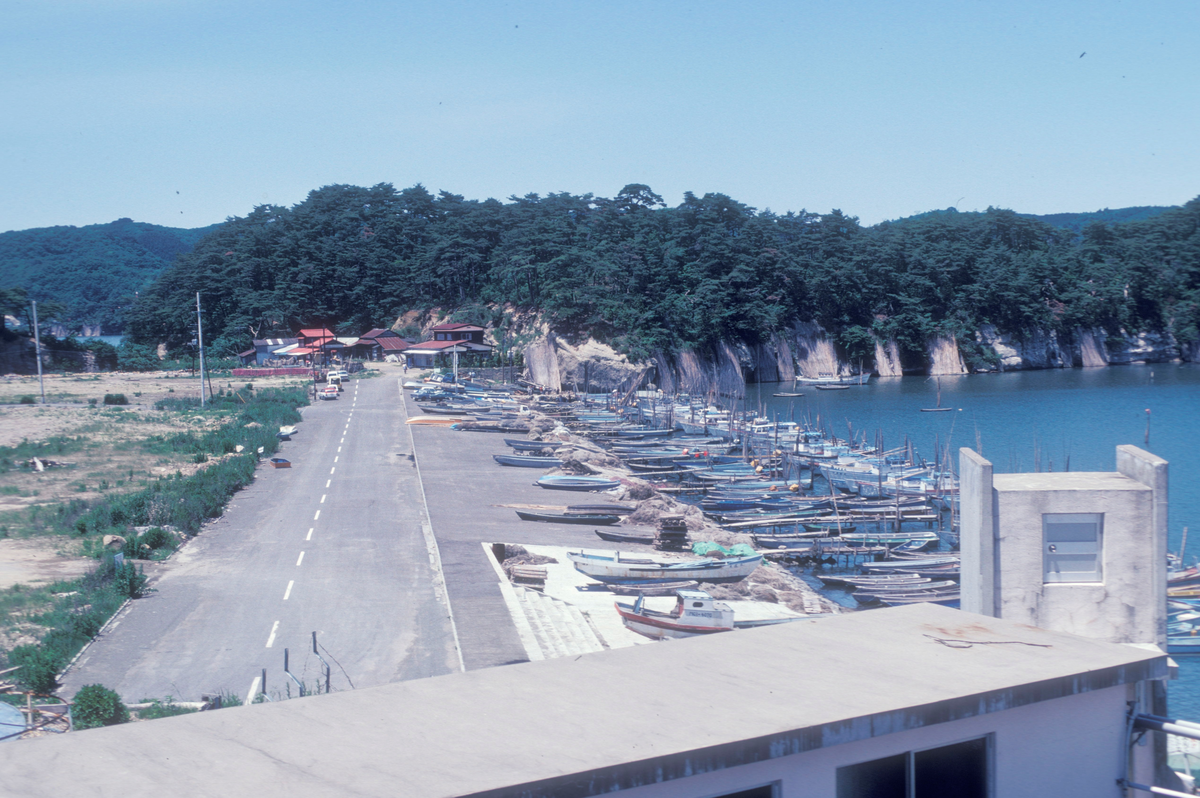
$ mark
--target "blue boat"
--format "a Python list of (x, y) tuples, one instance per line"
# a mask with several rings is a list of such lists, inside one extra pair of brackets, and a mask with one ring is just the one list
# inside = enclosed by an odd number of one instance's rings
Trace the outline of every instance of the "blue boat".
[(530, 455), (514, 455), (498, 454), (493, 456), (494, 460), (499, 464), (507, 466), (541, 468), (552, 468), (561, 466), (562, 462), (559, 458)]
[(590, 476), (556, 475), (548, 475), (539, 479), (535, 484), (543, 488), (555, 490), (586, 491), (595, 491), (611, 489), (619, 486), (620, 482), (603, 477)]

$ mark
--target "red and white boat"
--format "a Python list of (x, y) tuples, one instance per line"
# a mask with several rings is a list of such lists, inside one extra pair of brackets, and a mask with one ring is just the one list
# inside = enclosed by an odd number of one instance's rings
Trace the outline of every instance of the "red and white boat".
[(655, 639), (672, 638), (683, 638), (734, 630), (734, 610), (724, 603), (716, 601), (706, 592), (695, 590), (678, 590), (676, 606), (670, 611), (665, 612), (648, 609), (644, 605), (645, 596), (639, 596), (633, 605), (620, 602), (614, 603), (627, 628), (638, 633)]

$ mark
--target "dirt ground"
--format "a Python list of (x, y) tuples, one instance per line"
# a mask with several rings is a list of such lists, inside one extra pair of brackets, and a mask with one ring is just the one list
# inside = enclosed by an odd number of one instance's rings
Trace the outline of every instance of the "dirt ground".
[(32, 538), (28, 539), (0, 539), (0, 590), (19, 584), (30, 586), (42, 586), (58, 581), (74, 579), (83, 575), (91, 568), (95, 567), (96, 561), (91, 558), (65, 555), (61, 550), (64, 542), (58, 538)]
[[(40, 445), (61, 435), (72, 439), (60, 455), (52, 446), (39, 459), (69, 464), (64, 467), (39, 471), (23, 467), (0, 473), (0, 528), (4, 535), (21, 533), (23, 512), (31, 507), (137, 489), (148, 479), (177, 471), (189, 473), (201, 467), (178, 455), (147, 455), (141, 443), (156, 435), (170, 435), (182, 431), (202, 432), (225, 423), (220, 414), (158, 412), (154, 402), (173, 397), (199, 397), (199, 380), (185, 372), (45, 375), (46, 404), (42, 406), (37, 376), (0, 376), (0, 447), (12, 447), (26, 442)], [(71, 555), (72, 543), (58, 537), (29, 539), (0, 537), (0, 590), (16, 584), (36, 585), (79, 576), (93, 561)], [(212, 390), (241, 390), (249, 382), (257, 389), (301, 384), (295, 377), (212, 379)], [(102, 405), (105, 394), (124, 394), (130, 404), (120, 408)], [(34, 396), (36, 404), (18, 404), (21, 396)]]

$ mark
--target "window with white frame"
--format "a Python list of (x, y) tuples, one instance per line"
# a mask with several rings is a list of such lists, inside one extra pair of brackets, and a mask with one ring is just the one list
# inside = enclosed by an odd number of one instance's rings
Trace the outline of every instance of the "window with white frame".
[(1044, 583), (1092, 583), (1102, 581), (1103, 527), (1103, 513), (1048, 513), (1043, 515), (1043, 545)]
[(990, 794), (990, 759), (991, 737), (987, 736), (954, 744), (898, 754), (837, 769), (837, 798), (987, 798)]

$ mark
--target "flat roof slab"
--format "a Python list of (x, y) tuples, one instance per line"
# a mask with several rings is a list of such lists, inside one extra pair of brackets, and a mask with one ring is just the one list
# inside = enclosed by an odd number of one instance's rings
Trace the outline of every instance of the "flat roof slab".
[(1059, 473), (1037, 473), (993, 474), (993, 488), (999, 492), (1013, 491), (1028, 492), (1073, 491), (1136, 491), (1153, 492), (1150, 487), (1134, 479), (1115, 472), (1063, 472)]
[(451, 796), (497, 791), (522, 783), (558, 795), (589, 795), (707, 769), (728, 767), (1165, 675), (1168, 657), (1160, 652), (1102, 642), (931, 605), (914, 605), (579, 656), (469, 672), (260, 706), (236, 708), (0, 745), (0, 766), (6, 789), (25, 796), (146, 794), (168, 788), (173, 798), (216, 794), (368, 796)]

